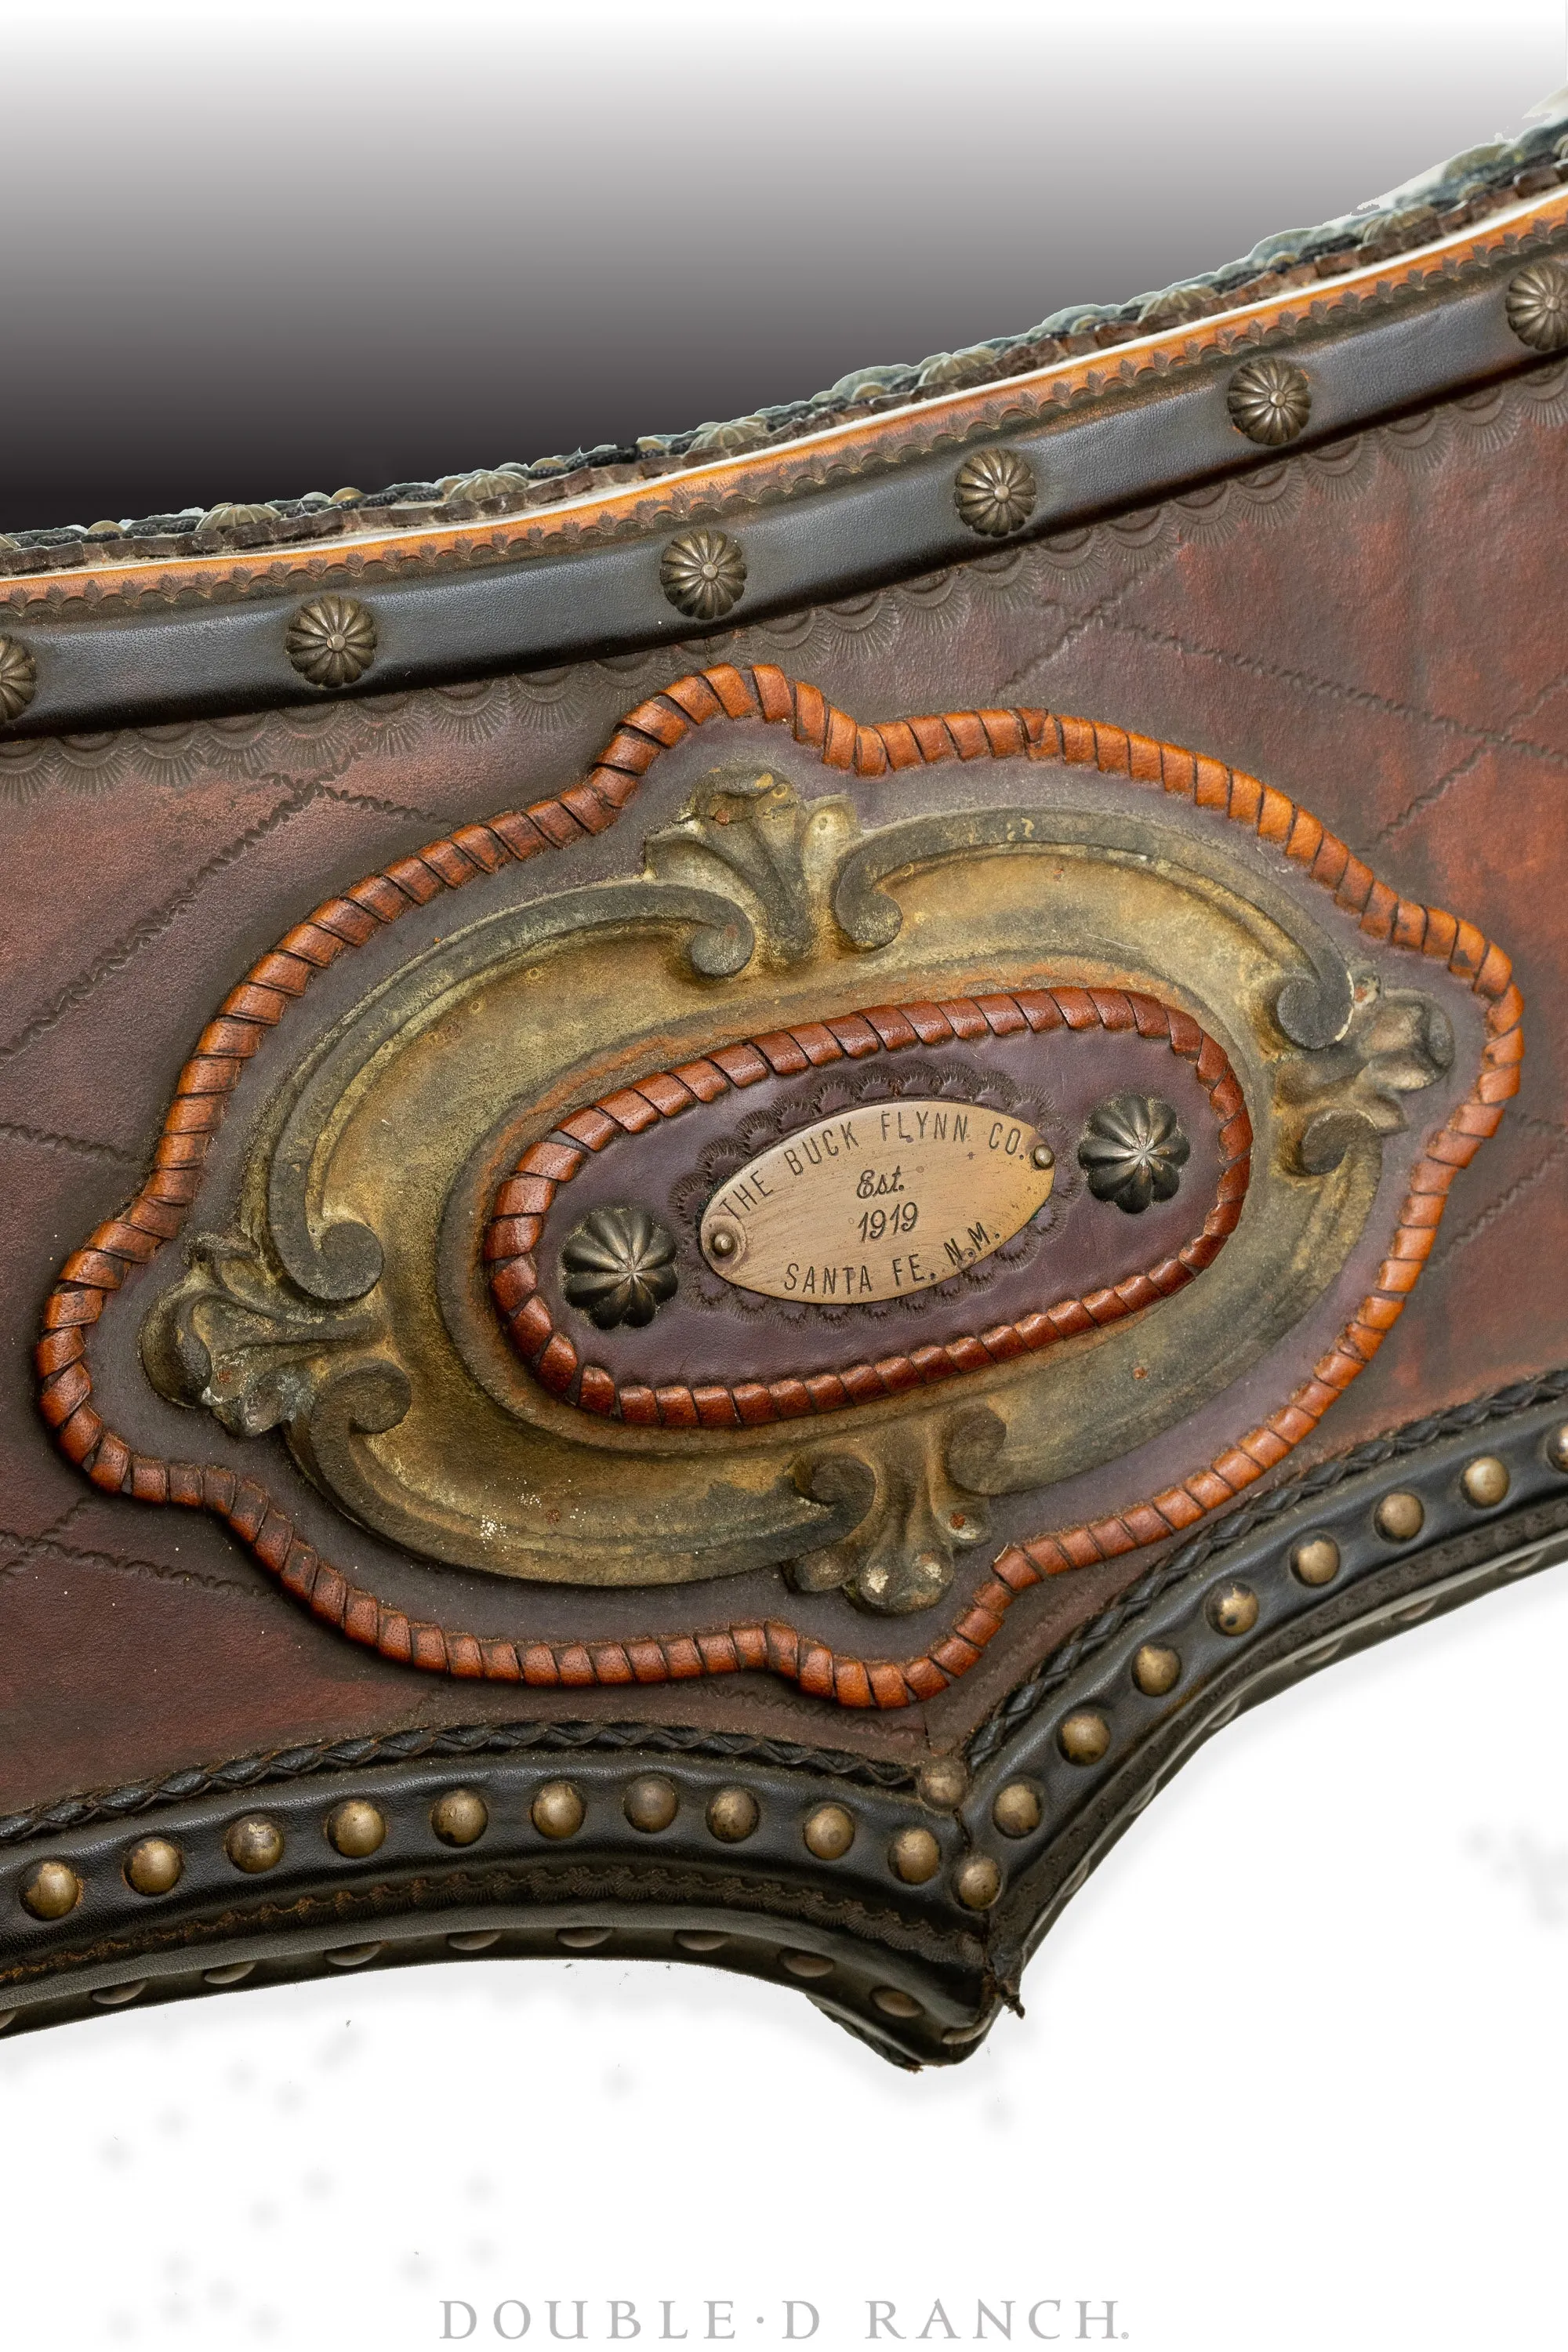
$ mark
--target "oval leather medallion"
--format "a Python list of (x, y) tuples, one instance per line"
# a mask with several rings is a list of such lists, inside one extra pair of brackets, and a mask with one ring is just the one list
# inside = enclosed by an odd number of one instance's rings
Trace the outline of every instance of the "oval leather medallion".
[[(671, 1428), (733, 1428), (836, 1411), (1006, 1361), (1154, 1306), (1202, 1273), (1236, 1224), (1247, 1187), (1252, 1129), (1226, 1055), (1189, 1017), (1147, 995), (1057, 987), (931, 1005), (885, 1006), (752, 1039), (601, 1097), (530, 1149), (498, 1191), (484, 1243), (492, 1295), (514, 1345), (540, 1383), (590, 1412)], [(733, 1279), (710, 1250), (744, 1180), (795, 1182), (786, 1154), (811, 1167), (804, 1138), (817, 1139), (824, 1183), (851, 1150), (867, 1156), (835, 1211), (834, 1252), (867, 1222), (868, 1251), (847, 1258), (817, 1252), (757, 1245), (771, 1286), (749, 1282), (750, 1242)], [(1131, 1099), (1180, 1120), (1184, 1152), (1177, 1188), (1131, 1215), (1099, 1192), (1079, 1152), (1106, 1107)], [(910, 1186), (923, 1112), (935, 1151), (934, 1118), (945, 1113), (944, 1165), (973, 1150), (1016, 1171), (996, 1196), (961, 1157), (975, 1213), (956, 1230), (942, 1216), (932, 1279), (920, 1243), (925, 1195)], [(944, 1244), (964, 1246), (967, 1223), (985, 1227), (986, 1244), (955, 1265)], [(866, 1172), (901, 1181), (901, 1192), (857, 1196)], [(891, 1233), (892, 1214), (917, 1205), (912, 1230)], [(868, 1250), (877, 1210), (888, 1219), (875, 1255)], [(844, 1159), (837, 1163), (820, 1140), (830, 1127)], [(942, 1195), (955, 1215), (963, 1189)], [(847, 1144), (845, 1121), (868, 1139)]]
[(886, 1301), (941, 1282), (989, 1256), (1024, 1227), (1051, 1194), (1056, 1156), (1033, 1126), (1003, 1111), (946, 1100), (905, 1099), (868, 1105), (805, 1127), (747, 1163), (711, 1201), (701, 1222), (699, 1243), (711, 1269), (738, 1287), (780, 1299)]

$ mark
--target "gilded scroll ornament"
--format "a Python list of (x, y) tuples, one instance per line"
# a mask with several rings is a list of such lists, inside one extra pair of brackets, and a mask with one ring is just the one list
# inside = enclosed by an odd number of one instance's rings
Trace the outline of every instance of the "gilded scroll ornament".
[(793, 1467), (795, 1483), (816, 1502), (847, 1507), (853, 1529), (837, 1543), (804, 1556), (790, 1565), (790, 1581), (804, 1593), (838, 1589), (859, 1606), (879, 1614), (909, 1614), (930, 1608), (948, 1591), (961, 1554), (984, 1543), (991, 1532), (991, 1509), (983, 1489), (984, 1469), (993, 1461), (1005, 1435), (1004, 1423), (981, 1405), (938, 1417), (922, 1425), (906, 1423), (878, 1446), (830, 1445), (803, 1452)]
[[(142, 1329), (142, 1355), (151, 1376), (165, 1394), (184, 1403), (204, 1406), (233, 1435), (254, 1438), (279, 1425), (304, 1425), (314, 1415), (328, 1388), (352, 1375), (364, 1407), (372, 1386), (382, 1391), (374, 1409), (384, 1427), (407, 1407), (407, 1381), (397, 1366), (378, 1358), (384, 1319), (374, 1306), (346, 1310), (309, 1299), (279, 1279), (254, 1245), (241, 1236), (204, 1234), (186, 1244), (187, 1275), (164, 1292)], [(362, 1412), (357, 1427), (371, 1425)]]
[(742, 898), (763, 957), (783, 966), (796, 964), (810, 955), (832, 919), (828, 906), (830, 881), (847, 842), (860, 831), (852, 805), (837, 795), (806, 803), (787, 779), (747, 763), (735, 763), (705, 778), (673, 824), (648, 836), (644, 852), (647, 871), (662, 882), (689, 881), (694, 886)]
[(1319, 1174), (1336, 1165), (1358, 1139), (1400, 1133), (1409, 1123), (1404, 1097), (1431, 1088), (1451, 1066), (1455, 1050), (1451, 1024), (1426, 992), (1401, 988), (1385, 992), (1371, 975), (1363, 977), (1344, 1035), (1330, 1046), (1292, 1058), (1280, 1067), (1279, 1101), (1295, 1114), (1297, 1161), (1307, 1171)]

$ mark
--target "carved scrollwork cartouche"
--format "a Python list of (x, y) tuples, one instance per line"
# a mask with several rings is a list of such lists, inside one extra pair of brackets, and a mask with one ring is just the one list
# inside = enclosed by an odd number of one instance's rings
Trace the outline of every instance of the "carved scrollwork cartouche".
[[(1070, 860), (1072, 920), (1142, 934), (1160, 968), (1178, 929), (1199, 970), (1215, 919), (1239, 922), (1249, 941), (1253, 1074), (1233, 1105), (1267, 1092), (1280, 1026), (1317, 1046), (1343, 1032), (1352, 1008), (1349, 969), (1291, 893), (1156, 816), (1079, 807), (963, 809), (916, 816), (867, 834), (847, 795), (805, 796), (779, 761), (726, 763), (689, 786), (679, 814), (646, 837), (641, 881), (594, 884), (479, 921), (415, 957), (330, 1039), (282, 1113), (266, 1173), (267, 1243), (300, 1289), (314, 1297), (366, 1297), (389, 1251), (402, 1265), (392, 1291), (407, 1297), (417, 1223), (392, 1207), (405, 1182), (394, 1155), (369, 1185), (388, 1205), (369, 1225), (329, 1174), (343, 1132), (338, 1108), (365, 1068), (429, 1067), (420, 1132), (450, 1118), (442, 1068), (418, 1043), (465, 994), (544, 952), (573, 960), (562, 970), (593, 971), (626, 999), (628, 1038), (647, 1029), (632, 970), (642, 969), (666, 1023), (692, 1020), (691, 989), (724, 982), (731, 1011), (701, 1010), (691, 1046), (745, 1034), (741, 1009), (825, 1011), (824, 979), (879, 955), (889, 971), (920, 971), (926, 895), (942, 893), (943, 939), (995, 931), (989, 969), (1035, 926), (1040, 880)], [(711, 1576), (837, 1549), (854, 1481), (828, 1505), (778, 1472), (789, 1415), (746, 1384), (726, 1390), (721, 1365), (691, 1367), (711, 1388), (649, 1387), (637, 1406), (534, 1301), (508, 1325), (530, 1370), (509, 1382), (467, 1328), (460, 1290), (448, 1292), (447, 1329), (517, 1427), (599, 1455), (568, 1534), (539, 1543), (503, 1496), (531, 1480), (472, 1445), (460, 1406), (442, 1404), (439, 1439), (421, 1401), (433, 1339), (401, 1339), (416, 1408), (379, 1448), (318, 1412), (309, 1447), (315, 1474), (360, 1518), (416, 1550), (456, 1563), (592, 1582), (644, 1580), (648, 1548), (629, 1538), (623, 1447), (635, 1441), (643, 1467), (640, 1508), (658, 1512), (665, 1577)], [(1251, 1229), (1273, 1266), (1267, 1277), (1229, 1262), (1204, 1276), (1213, 1312), (1185, 1340), (1134, 1338), (1085, 1315), (1096, 1357), (1062, 1356), (1047, 1411), (1042, 1389), (1015, 1412), (980, 1483), (993, 1495), (1048, 1482), (1125, 1447), (1237, 1370), (1237, 1349), (1258, 1353), (1322, 1286), (1370, 1205), (1375, 1177), (1358, 1174), (1317, 1200), (1279, 1201)], [(892, 1592), (906, 1608), (936, 1552), (882, 1532), (872, 1569), (844, 1571), (868, 1605)], [(891, 1429), (923, 1418), (922, 1376), (914, 1387), (885, 1391), (879, 1376), (844, 1396), (858, 1419), (880, 1412)], [(1031, 1377), (1027, 1348), (1014, 1360), (1009, 1341), (997, 1360), (979, 1349), (976, 1405)], [(716, 1513), (681, 1450), (723, 1447), (727, 1501)], [(481, 1205), (465, 1194), (444, 1211), (461, 1264), (471, 1259)], [(1106, 1366), (1130, 1346), (1152, 1368), (1147, 1380), (1105, 1391)], [(657, 966), (629, 961), (662, 931), (686, 944), (685, 969), (658, 947)], [(1269, 1309), (1249, 1319), (1241, 1297), (1261, 1279)], [(539, 1146), (563, 1176), (571, 1141)], [(494, 1064), (497, 1085), (518, 1085), (510, 1053)], [(667, 1455), (661, 1500), (647, 1484), (658, 1454)], [(819, 1512), (835, 1530), (826, 1543), (810, 1540)], [(862, 1499), (870, 1512), (881, 1474), (873, 1468)], [(499, 1479), (502, 1507), (477, 1499)]]
[[(1422, 1160), (1406, 1148), (1378, 1235), (1394, 1253), (1310, 1377), (1287, 1364), (1276, 1412), (1161, 1496), (1008, 1547), (957, 1638), (934, 1640), (903, 1663), (844, 1658), (794, 1629), (742, 1623), (708, 1636), (700, 1664), (686, 1635), (589, 1648), (591, 1680), (641, 1679), (766, 1665), (853, 1705), (907, 1706), (966, 1671), (1028, 1583), (1163, 1538), (1227, 1499), (1288, 1453), (1371, 1359), (1398, 1315), (1447, 1185), (1500, 1120), (1520, 1055), (1520, 1006), (1506, 956), (1467, 922), (1374, 887), (1374, 877), (1286, 796), (1215, 761), (1082, 721), (1001, 710), (861, 727), (767, 666), (722, 667), (678, 683), (629, 718), (572, 799), (600, 793), (592, 832), (605, 829), (664, 747), (715, 717), (790, 723), (803, 760), (858, 776), (961, 758), (1043, 761), (1047, 793), (1082, 771), (1089, 805), (1068, 862), (1063, 809), (999, 846), (1047, 850), (1047, 858), (980, 856), (968, 869), (896, 856), (882, 869), (901, 878), (886, 972), (900, 990), (987, 986), (1022, 940), (1093, 960), (1109, 936), (1157, 982), (1175, 959), (1194, 1003), (1228, 1007), (1246, 1102), (1262, 1120), (1267, 1199), (1242, 1223), (1186, 1324), (1187, 1359), (1169, 1354), (1127, 1411), (1115, 1404), (1119, 1379), (1180, 1316), (1093, 1334), (1043, 1382), (1024, 1364), (976, 1376), (974, 1402), (1005, 1398), (1005, 1433), (994, 1463), (956, 1465), (973, 1491), (1000, 1494), (1093, 1467), (1215, 1394), (1292, 1327), (1333, 1277), (1378, 1202), (1380, 1151), (1355, 1150), (1324, 1178), (1279, 1186), (1291, 1120), (1274, 1108), (1281, 1038), (1299, 1025), (1270, 1013), (1298, 981), (1315, 999), (1316, 1047), (1342, 1036), (1349, 1013), (1331, 1021), (1336, 941), (1360, 923), (1355, 954), (1418, 955), (1454, 1003), (1473, 1078), (1447, 1087)], [(64, 1453), (102, 1488), (214, 1510), (304, 1605), (388, 1656), (442, 1671), (556, 1683), (569, 1671), (562, 1643), (484, 1642), (439, 1622), (452, 1612), (430, 1591), (437, 1622), (418, 1624), (318, 1558), (255, 1478), (143, 1454), (100, 1419), (83, 1339), (122, 1281), (178, 1226), (211, 1138), (259, 1039), (327, 962), (402, 913), (556, 839), (566, 808), (542, 803), (543, 824), (511, 810), (421, 852), (408, 891), (388, 868), (322, 907), (250, 970), (180, 1078), (154, 1176), (63, 1268), (46, 1314), (39, 1404)], [(475, 1426), (471, 1460), (427, 1410), (428, 1363), (420, 1362), (410, 1412), (384, 1436), (354, 1434), (367, 1417), (347, 1377), (325, 1392), (312, 1421), (337, 1450), (326, 1486), (363, 1523), (429, 1559), (575, 1582), (660, 1583), (805, 1555), (842, 1539), (829, 1507), (801, 1496), (780, 1454), (801, 1442), (786, 1429), (659, 1436), (615, 1432), (582, 1488), (584, 1532), (501, 1530), (503, 1549), (479, 1558), (468, 1484), (490, 1509), (522, 1460), (576, 1477), (594, 1453), (579, 1445), (570, 1471), (560, 1410), (546, 1399), (520, 1454), (500, 1421)], [(247, 1199), (265, 1214), (276, 1148), (335, 1054), (341, 1056), (318, 1108), (353, 1103), (315, 1160), (308, 1115), (295, 1126), (301, 1212), (327, 1229), (407, 1168), (375, 1086), (356, 1084), (371, 1058), (437, 1108), (426, 1135), (471, 1259), (476, 1204), (524, 1134), (451, 1130), (452, 1068), (431, 1036), (437, 1012), (468, 989), (504, 1013), (506, 979), (538, 952), (527, 925), (510, 941), (496, 912), (426, 944), (329, 1031), (252, 1130)], [(656, 1027), (700, 1050), (713, 1034), (713, 999), (667, 898), (630, 926), (606, 912), (618, 883), (584, 890), (605, 914), (570, 942), (605, 985), (555, 998), (549, 1022), (506, 1032), (500, 1063), (518, 1087), (548, 1090), (555, 1067), (539, 1051), (627, 1056)], [(417, 1189), (374, 1220), (386, 1244), (388, 1300), (447, 1245)], [(517, 1375), (471, 1349), (461, 1290), (442, 1275), (437, 1299), (449, 1340), (426, 1316), (422, 1345), (457, 1346), (465, 1370), (510, 1412)], [(808, 1023), (834, 1011), (816, 970), (764, 990), (773, 1017)], [(679, 1517), (680, 1485), (723, 1459), (727, 1522)], [(616, 1557), (609, 1535), (655, 1487), (661, 1547)], [(931, 1416), (920, 1393), (886, 1401), (844, 1424), (844, 1441)], [(958, 951), (933, 959), (919, 936), (935, 908)], [(420, 1496), (421, 1454), (433, 1445), (447, 1500)], [(596, 1038), (573, 1024), (577, 998), (595, 1007)], [(1119, 846), (1113, 802), (1142, 810)], [(626, 1003), (626, 1036), (604, 1024), (604, 1007)], [(338, 1181), (345, 1151), (359, 1171), (357, 1193)], [(1321, 844), (1310, 873), (1299, 860), (1300, 840)], [(847, 990), (842, 943), (827, 978)], [(535, 1059), (516, 1068), (520, 1035)]]

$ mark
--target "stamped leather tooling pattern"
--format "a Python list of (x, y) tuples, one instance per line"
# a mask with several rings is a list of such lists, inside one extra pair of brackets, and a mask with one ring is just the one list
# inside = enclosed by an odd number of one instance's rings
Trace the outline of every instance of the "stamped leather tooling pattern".
[[(1228, 1502), (1303, 1440), (1382, 1346), (1429, 1255), (1453, 1180), (1495, 1130), (1518, 1084), (1523, 1005), (1507, 956), (1469, 923), (1397, 895), (1289, 797), (1225, 764), (1111, 727), (1029, 709), (966, 711), (861, 727), (810, 687), (762, 664), (742, 669), (725, 664), (682, 678), (631, 712), (582, 782), (555, 798), (460, 829), (327, 901), (256, 962), (202, 1033), (166, 1115), (151, 1174), (121, 1215), (100, 1225), (66, 1262), (47, 1302), (37, 1355), (40, 1408), (62, 1451), (102, 1492), (213, 1511), (315, 1616), (389, 1658), (438, 1672), (551, 1686), (623, 1685), (765, 1667), (841, 1706), (898, 1707), (932, 1696), (972, 1667), (1000, 1628), (1014, 1596), (1047, 1576), (1157, 1543)], [(491, 1641), (408, 1618), (321, 1559), (259, 1484), (226, 1469), (143, 1455), (106, 1425), (95, 1408), (87, 1337), (112, 1295), (180, 1229), (199, 1185), (205, 1156), (250, 1055), (321, 971), (415, 905), (613, 824), (664, 748), (723, 718), (783, 724), (829, 769), (867, 776), (952, 760), (1027, 757), (1062, 761), (1183, 799), (1220, 824), (1241, 824), (1329, 894), (1369, 938), (1440, 964), (1468, 985), (1485, 1008), (1486, 1044), (1468, 1095), (1426, 1141), (1373, 1285), (1310, 1376), (1272, 1416), (1178, 1485), (1118, 1516), (1008, 1547), (944, 1638), (904, 1661), (860, 1659), (773, 1620), (617, 1643)]]
[[(757, 1037), (620, 1088), (563, 1120), (552, 1134), (530, 1146), (499, 1191), (484, 1240), (491, 1292), (514, 1346), (544, 1387), (589, 1412), (647, 1426), (725, 1429), (832, 1412), (1011, 1360), (1150, 1307), (1184, 1286), (1212, 1262), (1238, 1220), (1247, 1188), (1252, 1131), (1239, 1086), (1223, 1050), (1192, 1018), (1142, 992), (1061, 987), (871, 1009)], [(540, 1294), (536, 1253), (552, 1204), (594, 1155), (664, 1120), (768, 1079), (915, 1046), (1058, 1031), (1079, 1034), (1098, 1030), (1129, 1032), (1166, 1045), (1194, 1068), (1219, 1126), (1223, 1160), (1216, 1195), (1199, 1232), (1177, 1252), (1115, 1284), (938, 1345), (781, 1380), (652, 1386), (616, 1381), (600, 1364), (584, 1362)]]

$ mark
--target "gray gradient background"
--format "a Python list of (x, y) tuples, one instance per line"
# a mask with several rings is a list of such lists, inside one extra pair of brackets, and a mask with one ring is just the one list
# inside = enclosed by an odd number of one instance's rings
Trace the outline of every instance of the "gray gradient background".
[(559, 0), (188, 4), (190, 0), (58, 0), (5, 16), (7, 228), (0, 241), (0, 527), (125, 517), (196, 502), (380, 485), (684, 426), (818, 391), (847, 371), (1024, 330), (1069, 300), (1120, 300), (1237, 257), (1265, 233), (1339, 215), (1458, 150), (1508, 131), (1564, 79), (1563, 0), (1336, 0), (1269, 10), (1231, 0), (802, 0), (765, 8), (756, 0)]

